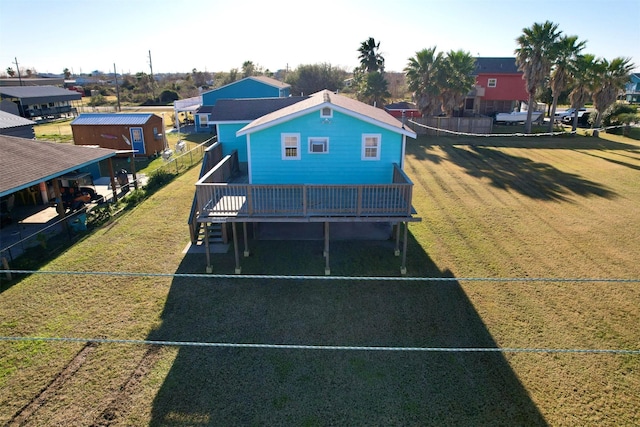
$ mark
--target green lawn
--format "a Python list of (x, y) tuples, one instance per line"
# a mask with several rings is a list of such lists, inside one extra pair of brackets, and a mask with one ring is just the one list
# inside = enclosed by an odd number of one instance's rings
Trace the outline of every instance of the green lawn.
[[(364, 346), (640, 349), (640, 288), (637, 283), (464, 281), (468, 277), (640, 278), (637, 250), (640, 245), (640, 178), (640, 144), (633, 140), (605, 135), (601, 139), (583, 136), (525, 139), (509, 138), (424, 138), (408, 142), (405, 170), (414, 182), (414, 205), (423, 222), (410, 224), (408, 276), (454, 278), (452, 282), (358, 281), (160, 277), (30, 275), (0, 294), (0, 335), (92, 337), (213, 342)], [(537, 353), (393, 352), (235, 348), (153, 347), (119, 344), (0, 342), (0, 422), (24, 422), (29, 425), (466, 425), (640, 425), (640, 355)], [(43, 269), (47, 270), (182, 273), (205, 273), (205, 255), (181, 253), (188, 241), (187, 219), (197, 175), (196, 167), (112, 223), (86, 237)], [(274, 274), (323, 274), (322, 242), (251, 242), (251, 257), (242, 260), (243, 273)], [(399, 260), (393, 256), (393, 242), (331, 242), (332, 274), (398, 276)], [(232, 250), (213, 256), (215, 273), (233, 273)]]

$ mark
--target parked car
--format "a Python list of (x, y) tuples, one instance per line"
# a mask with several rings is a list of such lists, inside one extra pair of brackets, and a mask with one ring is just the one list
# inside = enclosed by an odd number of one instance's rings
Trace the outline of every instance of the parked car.
[[(562, 111), (556, 111), (554, 118), (555, 121), (561, 121), (566, 117), (572, 117), (575, 115), (575, 111), (577, 111), (573, 108), (569, 108), (569, 109)], [(580, 117), (585, 111), (586, 113), (586, 108), (580, 108), (578, 111), (578, 117)]]
[[(577, 123), (579, 127), (587, 127), (589, 126), (589, 122), (590, 112), (586, 111), (579, 111), (578, 114), (578, 123)], [(562, 118), (562, 123), (565, 124), (571, 125), (573, 121), (574, 115), (572, 114), (573, 115), (569, 115)]]

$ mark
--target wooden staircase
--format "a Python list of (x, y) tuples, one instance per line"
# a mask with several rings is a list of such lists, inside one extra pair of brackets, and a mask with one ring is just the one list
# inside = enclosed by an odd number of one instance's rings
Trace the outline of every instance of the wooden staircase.
[[(191, 245), (197, 245), (204, 244), (207, 234), (209, 238), (209, 243), (228, 243), (228, 236), (226, 230), (226, 224), (214, 223), (203, 223), (197, 221), (200, 209), (197, 202), (197, 197), (194, 192), (194, 196), (188, 222), (190, 231)], [(220, 143), (216, 142), (205, 150), (199, 177), (202, 177), (222, 159), (222, 148)]]

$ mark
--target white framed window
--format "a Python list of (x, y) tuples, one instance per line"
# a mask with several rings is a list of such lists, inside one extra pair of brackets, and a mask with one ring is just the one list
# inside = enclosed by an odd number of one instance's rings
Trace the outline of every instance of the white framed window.
[(362, 160), (380, 160), (381, 140), (381, 134), (363, 134), (362, 139), (362, 151), (361, 156)]
[(333, 110), (329, 107), (325, 107), (321, 109), (321, 118), (332, 118), (333, 114)]
[(205, 128), (203, 127), (208, 127), (208, 114), (199, 114), (199, 122), (200, 122), (199, 126)]
[(300, 134), (291, 134), (287, 133), (281, 135), (282, 152), (282, 160), (300, 160)]
[(489, 77), (487, 86), (490, 88), (495, 88), (497, 85), (497, 78), (490, 78)]
[(328, 153), (329, 147), (329, 138), (325, 137), (311, 137), (308, 139), (309, 147), (309, 153)]

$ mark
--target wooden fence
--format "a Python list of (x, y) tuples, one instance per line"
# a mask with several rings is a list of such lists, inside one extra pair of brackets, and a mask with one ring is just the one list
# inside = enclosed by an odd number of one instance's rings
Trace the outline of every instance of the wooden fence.
[(450, 132), (481, 134), (490, 134), (493, 130), (493, 119), (490, 117), (423, 117), (412, 119), (413, 123), (409, 120), (408, 124), (418, 135), (441, 136), (453, 136), (456, 134)]

